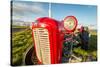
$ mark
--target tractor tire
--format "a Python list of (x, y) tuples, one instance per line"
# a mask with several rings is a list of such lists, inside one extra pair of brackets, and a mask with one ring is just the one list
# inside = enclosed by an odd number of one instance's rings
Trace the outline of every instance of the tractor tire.
[(31, 46), (27, 51), (25, 55), (24, 61), (24, 65), (37, 65), (38, 63), (37, 56), (36, 58), (35, 50), (33, 46)]

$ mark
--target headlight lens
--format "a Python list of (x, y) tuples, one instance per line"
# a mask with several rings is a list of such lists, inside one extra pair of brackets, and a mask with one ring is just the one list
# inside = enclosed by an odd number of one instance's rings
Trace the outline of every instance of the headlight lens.
[(75, 17), (73, 16), (69, 16), (64, 19), (64, 23), (62, 24), (64, 24), (64, 28), (68, 31), (74, 31), (74, 29), (75, 29), (77, 25), (77, 21)]

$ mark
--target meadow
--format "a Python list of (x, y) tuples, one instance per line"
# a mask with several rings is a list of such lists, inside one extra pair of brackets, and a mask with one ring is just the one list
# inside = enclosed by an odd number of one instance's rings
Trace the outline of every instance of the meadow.
[(25, 29), (25, 30), (13, 33), (12, 34), (12, 42), (11, 40), (12, 44), (11, 47), (12, 45), (12, 52), (11, 50), (12, 54), (12, 59), (11, 57), (12, 63), (11, 61), (12, 65), (22, 65), (23, 63), (24, 56), (26, 51), (27, 51), (27, 48), (31, 46), (32, 44), (33, 46), (32, 34), (30, 29)]

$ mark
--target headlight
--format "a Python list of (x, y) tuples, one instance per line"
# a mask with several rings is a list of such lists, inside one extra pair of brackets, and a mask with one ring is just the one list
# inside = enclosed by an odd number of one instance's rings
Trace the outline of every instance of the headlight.
[(77, 19), (73, 16), (68, 16), (64, 19), (63, 24), (66, 31), (67, 29), (67, 32), (72, 32), (76, 29), (77, 25)]

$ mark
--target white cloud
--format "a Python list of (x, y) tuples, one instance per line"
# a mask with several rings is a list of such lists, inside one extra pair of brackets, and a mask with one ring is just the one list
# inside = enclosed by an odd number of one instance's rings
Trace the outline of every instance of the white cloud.
[(26, 3), (20, 2), (16, 3), (18, 2), (13, 2), (13, 12), (16, 13), (22, 14), (29, 13), (40, 14), (44, 14), (45, 13), (45, 9), (41, 6), (43, 5), (41, 5), (37, 3), (36, 3), (32, 5), (29, 4), (31, 3)]
[[(14, 2), (11, 4), (13, 4), (12, 9), (13, 19), (11, 20), (16, 20), (14, 19), (21, 20), (26, 20), (26, 19), (29, 20), (33, 19), (30, 17), (33, 15), (46, 15), (47, 11), (44, 9), (42, 4), (38, 3), (22, 2), (18, 2), (14, 1), (16, 2), (12, 1)], [(30, 19), (28, 19), (28, 18), (29, 18)]]

